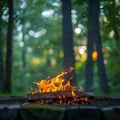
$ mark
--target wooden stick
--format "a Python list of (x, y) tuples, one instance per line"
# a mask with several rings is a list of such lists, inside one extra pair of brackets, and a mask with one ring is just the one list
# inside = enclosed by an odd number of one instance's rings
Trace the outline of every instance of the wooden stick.
[[(60, 97), (71, 98), (73, 98), (72, 93), (72, 91), (59, 91), (55, 92), (46, 92), (42, 93), (28, 94), (27, 96), (28, 100), (34, 100), (32, 101), (37, 100), (51, 100), (52, 99), (53, 100), (60, 99)], [(75, 95), (78, 97), (94, 97), (94, 94), (89, 92), (84, 92), (74, 91)]]

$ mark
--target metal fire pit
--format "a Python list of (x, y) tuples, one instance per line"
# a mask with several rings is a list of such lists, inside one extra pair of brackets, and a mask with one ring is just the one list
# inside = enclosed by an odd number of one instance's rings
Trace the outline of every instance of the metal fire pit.
[[(84, 92), (77, 92), (76, 90), (75, 94), (79, 97), (76, 99), (75, 99), (71, 96), (71, 92), (61, 91), (63, 92), (59, 91), (58, 92), (44, 93), (28, 94), (27, 97), (17, 96), (11, 96), (3, 97), (5, 96), (0, 96), (0, 105), (11, 104), (17, 104), (21, 105), (24, 104), (39, 103), (39, 105), (41, 100), (43, 102), (40, 104), (45, 104), (53, 106), (59, 106), (66, 107), (67, 105), (67, 108), (73, 106), (84, 106), (88, 107), (86, 106), (93, 107), (91, 106), (98, 107), (107, 107), (116, 106), (120, 106), (120, 97), (112, 97), (108, 96), (110, 97), (102, 96), (94, 96), (94, 94), (92, 93), (86, 92), (82, 93)], [(63, 99), (63, 100), (61, 104), (58, 102), (57, 102), (59, 99), (58, 95), (65, 95), (66, 97), (61, 99)], [(67, 101), (74, 101), (72, 102), (68, 104)]]
[(76, 102), (72, 104), (66, 104), (66, 102), (64, 102), (61, 104), (59, 104), (55, 103), (55, 98), (52, 102), (44, 104), (45, 103), (41, 104), (43, 105), (39, 104), (40, 97), (39, 99), (34, 97), (33, 101), (32, 98), (30, 96), (31, 94), (26, 97), (18, 96), (9, 96), (5, 97), (1, 96), (0, 99), (0, 120), (55, 120), (81, 120), (79, 119), (86, 120), (119, 120), (120, 118), (120, 97), (116, 97), (94, 96), (89, 94), (88, 96), (84, 94), (84, 96), (82, 93), (81, 97), (87, 97), (88, 101), (85, 101), (81, 99), (78, 103)]

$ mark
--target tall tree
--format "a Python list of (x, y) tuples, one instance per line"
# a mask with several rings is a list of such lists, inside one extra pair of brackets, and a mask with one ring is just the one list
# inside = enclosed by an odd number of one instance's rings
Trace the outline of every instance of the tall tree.
[(88, 40), (87, 44), (88, 54), (86, 66), (86, 75), (85, 88), (87, 91), (91, 91), (91, 89), (93, 82), (93, 62), (92, 55), (94, 50), (96, 50), (98, 54), (97, 64), (98, 66), (98, 73), (100, 84), (101, 90), (105, 93), (109, 92), (108, 91), (108, 86), (106, 74), (104, 63), (103, 55), (102, 50), (102, 45), (100, 36), (99, 23), (99, 9), (100, 1), (98, 0), (89, 0), (89, 5), (88, 26)]
[(1, 18), (0, 21), (1, 24), (0, 25), (1, 26), (0, 33), (0, 42), (1, 40), (0, 49), (0, 92), (2, 92), (3, 88), (4, 74), (4, 69), (3, 56), (3, 48), (2, 44), (3, 46), (2, 33), (2, 27), (3, 27), (1, 22)]
[(7, 46), (6, 61), (6, 77), (4, 83), (4, 89), (3, 87), (4, 91), (5, 92), (9, 92), (10, 94), (11, 90), (11, 82), (12, 68), (12, 39), (13, 25), (13, 0), (8, 0), (9, 15), (8, 25), (7, 38)]
[(105, 69), (104, 62), (103, 54), (102, 50), (102, 46), (100, 34), (99, 19), (99, 14), (100, 8), (99, 10), (100, 4), (100, 0), (93, 0), (94, 2), (95, 11), (96, 11), (93, 17), (94, 17), (94, 25), (95, 23), (94, 28), (94, 33), (95, 39), (96, 49), (98, 53), (97, 66), (98, 64), (98, 72), (100, 84), (101, 89), (104, 93), (108, 93), (109, 91), (108, 82)]
[[(25, 68), (26, 66), (26, 49), (27, 48), (23, 47), (22, 54), (22, 67)], [(25, 28), (23, 23), (22, 32), (22, 41), (24, 45), (25, 43), (25, 29), (24, 31)]]
[[(1, 44), (0, 44), (0, 92), (2, 92), (2, 88), (3, 88), (3, 77), (4, 77), (4, 65), (3, 65), (3, 47), (2, 46), (3, 43), (2, 43), (2, 29), (0, 29), (0, 41), (1, 41)], [(1, 27), (1, 28), (3, 28)], [(0, 20), (1, 21), (1, 20)], [(0, 26), (1, 26), (1, 25)]]
[(4, 70), (3, 57), (3, 31), (2, 33), (3, 29), (2, 31), (3, 25), (3, 19), (2, 21), (3, 10), (2, 10), (5, 5), (5, 2), (7, 1), (0, 1), (0, 29), (1, 27), (0, 32), (0, 92), (2, 92), (3, 85), (3, 81), (4, 77), (3, 79), (4, 75)]
[[(73, 43), (73, 34), (72, 27), (71, 12), (71, 0), (62, 0), (62, 13), (63, 17), (62, 21), (63, 33), (63, 43), (64, 59), (64, 68), (65, 70), (69, 68), (70, 67), (74, 67), (74, 62), (75, 62), (74, 58)], [(75, 80), (75, 75), (73, 70), (73, 73), (71, 73), (73, 76), (73, 81), (72, 79), (71, 84), (75, 85), (76, 81)]]
[[(22, 7), (22, 15), (20, 16), (22, 16), (21, 20), (22, 28), (21, 33), (22, 31), (22, 40), (21, 40), (23, 43), (24, 44), (22, 52), (22, 67), (25, 68), (27, 63), (26, 60), (26, 52), (25, 39), (26, 32), (24, 31), (26, 31), (25, 24), (26, 20), (25, 22), (26, 17), (25, 19), (26, 15), (25, 17), (26, 9), (26, 5), (23, 9)], [(25, 1), (24, 0), (24, 2), (25, 2)]]
[(95, 10), (94, 6), (93, 8), (94, 2), (96, 0), (89, 0), (88, 5), (88, 34), (87, 38), (88, 36), (87, 45), (87, 59), (86, 66), (86, 70), (85, 81), (86, 79), (85, 84), (85, 90), (87, 91), (91, 91), (91, 88), (93, 84), (93, 64), (92, 55), (94, 48), (94, 39), (95, 41), (94, 34), (94, 27), (93, 29), (94, 23), (94, 14), (93, 14)]

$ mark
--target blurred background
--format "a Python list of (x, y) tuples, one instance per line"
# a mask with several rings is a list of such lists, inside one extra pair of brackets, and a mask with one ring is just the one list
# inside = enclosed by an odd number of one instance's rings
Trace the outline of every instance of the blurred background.
[[(29, 93), (34, 81), (38, 81), (42, 79), (45, 79), (49, 76), (53, 77), (60, 73), (60, 72), (64, 70), (65, 54), (65, 50), (63, 46), (65, 46), (65, 40), (64, 35), (65, 33), (63, 28), (67, 28), (66, 31), (69, 29), (73, 32), (67, 35), (72, 38), (67, 37), (72, 41), (67, 40), (67, 43), (73, 43), (71, 49), (73, 49), (74, 55), (75, 78), (77, 86), (83, 86), (83, 90), (95, 92), (95, 95), (108, 95), (119, 96), (120, 94), (120, 32), (120, 0), (66, 0), (65, 4), (63, 0), (4, 0), (0, 2), (0, 94), (3, 95), (6, 93), (18, 95), (25, 95)], [(64, 18), (68, 18), (71, 16), (72, 29), (67, 22)], [(68, 10), (68, 14), (70, 10), (70, 16), (67, 16), (64, 15), (65, 10)], [(103, 54), (101, 58), (99, 58), (99, 54)], [(99, 74), (101, 69), (104, 73)], [(63, 21), (66, 21), (66, 27), (65, 25)], [(91, 42), (92, 47), (93, 48), (89, 47)], [(91, 56), (89, 60), (88, 54)], [(99, 77), (103, 75), (102, 79)], [(100, 68), (102, 65), (103, 69)], [(68, 53), (73, 54), (68, 51)], [(89, 35), (93, 35), (92, 37)]]

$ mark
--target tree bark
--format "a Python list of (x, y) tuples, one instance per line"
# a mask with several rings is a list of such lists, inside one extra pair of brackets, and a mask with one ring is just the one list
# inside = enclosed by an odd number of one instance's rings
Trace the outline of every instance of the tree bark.
[(102, 45), (100, 36), (99, 19), (99, 7), (100, 1), (98, 0), (89, 0), (89, 7), (88, 24), (88, 40), (87, 44), (88, 54), (86, 66), (86, 73), (85, 90), (87, 91), (91, 91), (91, 88), (93, 84), (93, 65), (92, 54), (93, 50), (96, 50), (98, 53), (97, 63), (98, 67), (98, 74), (100, 81), (99, 79), (101, 90), (105, 93), (107, 93), (109, 91), (107, 78), (105, 69), (103, 56), (102, 49)]
[[(22, 50), (22, 66), (23, 68), (26, 68), (26, 47), (25, 47), (25, 30), (24, 29), (26, 29), (24, 28), (24, 24), (23, 24), (23, 27), (22, 27), (22, 42), (23, 42), (24, 46), (23, 46), (23, 50)], [(24, 23), (24, 22), (23, 22)]]
[[(0, 28), (1, 26), (0, 33), (0, 42), (1, 40), (0, 49), (0, 92), (2, 92), (3, 86), (3, 73), (4, 75), (3, 68), (3, 49), (2, 44), (3, 46), (2, 33), (2, 29), (3, 25), (2, 27), (2, 21), (0, 17)], [(1, 11), (0, 10), (0, 12), (1, 12)]]
[(3, 8), (5, 7), (6, 3), (6, 1), (2, 1), (0, 5), (0, 29), (1, 27), (0, 32), (0, 92), (3, 92), (3, 88), (4, 74), (4, 65), (3, 54), (4, 56), (3, 49), (4, 44), (3, 39), (4, 41), (3, 37), (4, 33), (3, 34), (3, 29), (4, 27), (2, 18)]
[(8, 28), (7, 35), (7, 46), (6, 61), (6, 77), (4, 83), (4, 92), (10, 93), (11, 92), (11, 88), (12, 80), (11, 81), (12, 73), (12, 39), (13, 25), (13, 0), (8, 0), (9, 14)]
[(2, 46), (0, 46), (0, 92), (2, 92), (3, 88), (3, 82), (4, 76), (4, 72), (3, 59), (3, 55)]
[(85, 90), (88, 91), (92, 91), (91, 88), (93, 84), (93, 64), (92, 55), (94, 48), (94, 39), (95, 41), (94, 34), (94, 29), (93, 31), (94, 21), (93, 23), (94, 19), (93, 21), (94, 17), (94, 10), (93, 6), (94, 4), (94, 0), (93, 1), (89, 0), (88, 7), (89, 5), (88, 12), (88, 34), (87, 39), (88, 37), (87, 44), (87, 57), (86, 66), (85, 81)]
[(104, 62), (103, 54), (102, 50), (102, 46), (100, 34), (99, 19), (99, 12), (100, 0), (94, 0), (94, 1), (96, 4), (96, 13), (94, 17), (95, 18), (94, 23), (95, 24), (94, 27), (94, 32), (96, 40), (95, 39), (96, 45), (96, 49), (98, 52), (98, 57), (97, 61), (98, 67), (98, 72), (100, 84), (101, 89), (104, 93), (108, 93), (109, 91), (108, 82), (105, 69)]
[[(70, 67), (74, 67), (74, 62), (75, 62), (74, 58), (73, 43), (73, 34), (72, 27), (71, 12), (71, 1), (69, 0), (61, 0), (62, 2), (62, 13), (63, 17), (62, 21), (63, 31), (62, 29), (63, 33), (63, 44), (64, 60), (64, 68), (65, 70), (69, 68)], [(70, 74), (73, 76), (73, 80), (71, 82), (72, 85), (75, 85), (76, 83), (75, 77), (75, 73), (74, 71)]]

